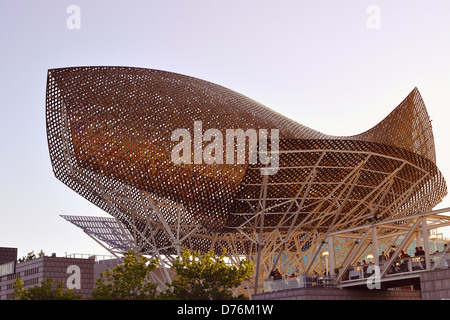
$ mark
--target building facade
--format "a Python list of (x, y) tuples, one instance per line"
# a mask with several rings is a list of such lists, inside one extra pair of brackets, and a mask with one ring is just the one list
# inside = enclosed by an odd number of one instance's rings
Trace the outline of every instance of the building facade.
[(8, 300), (12, 298), (13, 286), (14, 281), (19, 277), (23, 280), (25, 289), (38, 285), (50, 278), (57, 284), (64, 282), (63, 288), (73, 289), (75, 294), (81, 294), (83, 299), (89, 299), (95, 286), (95, 281), (103, 271), (117, 264), (117, 261), (98, 261), (95, 256), (84, 258), (46, 256), (19, 263), (17, 261), (17, 248), (0, 248), (0, 260), (2, 263), (0, 266), (0, 300)]

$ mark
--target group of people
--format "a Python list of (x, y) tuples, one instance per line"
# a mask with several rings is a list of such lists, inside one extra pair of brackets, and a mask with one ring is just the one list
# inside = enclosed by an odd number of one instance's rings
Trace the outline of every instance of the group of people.
[(277, 267), (276, 269), (271, 272), (270, 275), (272, 278), (273, 276), (273, 280), (279, 280), (283, 278), (283, 277), (279, 270), (278, 269)]
[[(383, 250), (379, 256), (379, 262), (381, 265), (387, 262), (388, 259), (395, 255), (395, 251), (394, 248), (391, 248), (388, 254)], [(391, 266), (392, 272), (407, 271), (408, 265), (408, 260), (404, 260), (399, 264), (394, 264)], [(368, 266), (373, 263), (369, 263), (365, 260), (362, 260), (362, 262), (357, 261), (356, 266), (358, 268), (362, 268), (365, 277), (369, 275), (366, 274)], [(398, 260), (405, 259), (411, 256), (402, 249), (397, 257)], [(426, 255), (422, 247), (416, 247), (415, 256), (419, 256)]]
[[(379, 263), (382, 264), (386, 262), (386, 261), (396, 253), (392, 247), (387, 255), (383, 250), (379, 257)], [(392, 265), (392, 267), (394, 272), (407, 271), (407, 267), (408, 261), (404, 260), (398, 266)], [(283, 279), (283, 276), (277, 268), (271, 272), (270, 276), (275, 280)], [(415, 248), (414, 256), (416, 257), (425, 256), (424, 248), (420, 246)], [(410, 255), (403, 250), (401, 250), (397, 258), (399, 260), (411, 257)], [(363, 266), (365, 272), (369, 264), (366, 260), (362, 260), (362, 263), (357, 261), (357, 266)], [(296, 276), (294, 273), (289, 276), (285, 276), (291, 278)], [(446, 248), (446, 245), (443, 247)]]
[[(400, 264), (394, 265), (391, 266), (393, 272), (406, 271), (407, 271), (408, 267), (408, 262), (407, 260), (403, 260)], [(387, 260), (395, 254), (395, 251), (392, 247), (389, 253), (390, 254), (385, 254), (384, 250), (379, 257), (379, 262), (382, 263), (386, 262)], [(414, 256), (417, 257), (424, 256), (425, 252), (423, 248), (420, 246), (415, 248), (415, 252)], [(403, 250), (402, 249), (400, 253), (397, 257), (398, 261), (399, 260), (411, 257), (410, 256), (410, 255)]]
[[(395, 252), (393, 248), (392, 247), (388, 255), (383, 250), (379, 258), (380, 263), (387, 261), (387, 260), (395, 254)], [(425, 253), (422, 247), (421, 246), (415, 248), (415, 257), (425, 255)], [(410, 257), (410, 255), (408, 254), (403, 250), (402, 249), (398, 257), (400, 259), (402, 259)]]
[(420, 256), (425, 255), (425, 252), (422, 247), (416, 247), (415, 250), (415, 256)]

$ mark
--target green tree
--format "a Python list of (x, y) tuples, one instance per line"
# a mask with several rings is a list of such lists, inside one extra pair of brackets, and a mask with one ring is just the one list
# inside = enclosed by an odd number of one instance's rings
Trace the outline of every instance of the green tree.
[(177, 271), (177, 278), (173, 280), (171, 284), (168, 284), (169, 290), (162, 293), (161, 297), (167, 299), (192, 300), (219, 300), (244, 299), (243, 295), (236, 297), (233, 296), (232, 288), (238, 286), (254, 272), (254, 265), (248, 260), (241, 260), (239, 266), (227, 265), (225, 261), (225, 248), (220, 256), (216, 257), (213, 251), (203, 255), (198, 252), (191, 252), (187, 249), (184, 249), (181, 254), (173, 264), (173, 268)]
[(15, 300), (26, 300), (25, 297), (27, 293), (27, 292), (25, 289), (23, 281), (20, 277), (20, 276), (13, 282), (13, 286), (12, 299)]
[(48, 278), (48, 279), (42, 282), (40, 286), (39, 285), (25, 289), (23, 281), (19, 276), (13, 283), (13, 288), (12, 299), (15, 300), (77, 300), (81, 298), (81, 294), (75, 294), (73, 289), (69, 289), (63, 290), (64, 282), (59, 283), (56, 287), (53, 285), (54, 281), (52, 278)]
[(28, 261), (36, 258), (39, 257), (44, 257), (45, 255), (44, 251), (42, 249), (38, 254), (38, 256), (37, 257), (35, 253), (34, 254), (34, 250), (30, 252), (27, 254), (28, 255), (18, 259), (18, 263)]
[(155, 299), (157, 285), (149, 281), (149, 274), (157, 267), (158, 259), (149, 260), (143, 256), (134, 254), (134, 251), (128, 251), (124, 257), (124, 263), (113, 268), (112, 271), (109, 269), (105, 270), (96, 281), (96, 285), (92, 293), (93, 300), (142, 300)]

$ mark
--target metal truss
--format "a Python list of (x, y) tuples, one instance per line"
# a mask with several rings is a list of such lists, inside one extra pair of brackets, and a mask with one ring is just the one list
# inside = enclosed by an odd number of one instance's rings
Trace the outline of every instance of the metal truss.
[[(352, 280), (347, 276), (349, 269), (355, 267), (357, 261), (366, 260), (367, 265), (374, 265), (380, 268), (380, 272), (376, 279), (378, 283), (414, 277), (420, 272), (433, 270), (440, 266), (440, 260), (447, 255), (448, 247), (442, 252), (433, 254), (429, 244), (430, 230), (442, 228), (450, 225), (449, 207), (405, 217), (393, 218), (382, 221), (372, 220), (365, 225), (329, 233), (326, 249), (330, 252), (329, 258), (330, 267), (329, 271), (330, 275), (336, 278), (336, 285), (340, 287), (346, 287), (366, 285), (368, 276)], [(411, 262), (419, 258), (401, 258), (401, 252), (407, 250), (414, 239), (417, 246), (423, 246), (424, 254), (420, 267), (416, 270), (411, 267)], [(380, 261), (379, 257), (383, 250), (388, 255), (391, 248), (395, 251), (389, 255), (387, 261)], [(401, 259), (404, 265), (399, 267)]]
[[(397, 108), (375, 127), (361, 134), (347, 137), (335, 137), (318, 132), (283, 116), (248, 98), (228, 89), (199, 79), (162, 71), (127, 67), (75, 67), (49, 70), (47, 82), (47, 132), (50, 155), (55, 176), (72, 189), (111, 215), (111, 219), (100, 219), (63, 216), (75, 224), (113, 253), (118, 254), (129, 249), (159, 259), (160, 266), (154, 279), (162, 286), (172, 278), (171, 263), (184, 247), (201, 252), (212, 250), (220, 254), (225, 247), (230, 263), (238, 264), (241, 259), (251, 259), (256, 266), (256, 273), (245, 285), (248, 292), (261, 293), (263, 282), (276, 266), (284, 273), (293, 272), (305, 274), (324, 271), (323, 251), (336, 232), (364, 227), (371, 222), (396, 221), (397, 230), (418, 226), (401, 224), (402, 220), (428, 212), (447, 195), (446, 183), (437, 166), (431, 123), (419, 92), (416, 87)], [(265, 165), (260, 163), (226, 164), (174, 164), (169, 155), (175, 144), (170, 134), (179, 127), (191, 130), (196, 120), (201, 120), (205, 128), (214, 128), (224, 133), (228, 129), (280, 129), (279, 150), (270, 150), (279, 156), (278, 171), (272, 175), (260, 174)], [(353, 252), (349, 241), (333, 253), (335, 262), (347, 259)]]
[[(173, 272), (170, 268), (172, 262), (184, 247), (195, 251), (202, 247), (202, 251), (227, 249), (229, 261), (237, 265), (241, 259), (251, 259), (257, 266), (256, 276), (243, 285), (247, 288), (252, 287), (254, 295), (262, 290), (262, 281), (266, 280), (273, 269), (278, 266), (284, 274), (293, 271), (298, 274), (309, 274), (315, 271), (322, 273), (325, 267), (324, 260), (321, 255), (327, 246), (331, 234), (338, 231), (365, 228), (370, 221), (384, 219), (375, 217), (389, 217), (389, 231), (381, 239), (397, 234), (393, 230), (410, 228), (405, 224), (394, 226), (394, 222), (398, 221), (402, 222), (424, 205), (428, 204), (427, 197), (418, 198), (416, 202), (405, 204), (407, 198), (427, 175), (422, 169), (423, 177), (413, 183), (400, 194), (395, 193), (392, 187), (400, 171), (411, 163), (399, 162), (397, 169), (385, 174), (379, 185), (370, 187), (364, 186), (367, 191), (366, 195), (360, 202), (352, 198), (352, 191), (362, 183), (359, 179), (367, 169), (366, 165), (374, 154), (363, 154), (361, 162), (356, 166), (339, 168), (349, 172), (339, 183), (334, 183), (333, 187), (339, 201), (330, 197), (323, 199), (314, 197), (310, 190), (323, 183), (316, 180), (318, 172), (324, 168), (320, 166), (313, 167), (307, 179), (301, 185), (295, 197), (290, 199), (278, 199), (276, 204), (268, 207), (267, 189), (269, 185), (269, 177), (263, 179), (259, 198), (242, 200), (243, 205), (253, 210), (238, 214), (243, 222), (228, 233), (212, 233), (198, 224), (190, 224), (185, 219), (185, 213), (181, 205), (155, 199), (145, 192), (140, 191), (140, 202), (130, 198), (131, 187), (107, 192), (103, 189), (103, 199), (110, 207), (110, 211), (115, 218), (63, 217), (80, 227), (98, 242), (106, 243), (105, 249), (119, 255), (129, 249), (159, 259), (161, 263), (155, 280), (163, 289), (166, 282), (170, 283)], [(338, 262), (348, 256), (353, 241), (340, 244), (340, 248), (334, 255)], [(280, 208), (283, 217), (275, 226), (268, 228), (264, 222), (266, 216), (280, 214)], [(353, 212), (348, 212), (348, 202), (354, 202)], [(388, 196), (395, 200), (386, 204), (382, 201)], [(98, 179), (84, 181), (91, 181), (93, 187), (98, 185)], [(328, 225), (325, 233), (317, 226)], [(319, 164), (327, 152), (323, 151), (318, 162)], [(257, 200), (255, 206), (250, 206), (253, 200)], [(279, 170), (292, 170), (291, 166)]]

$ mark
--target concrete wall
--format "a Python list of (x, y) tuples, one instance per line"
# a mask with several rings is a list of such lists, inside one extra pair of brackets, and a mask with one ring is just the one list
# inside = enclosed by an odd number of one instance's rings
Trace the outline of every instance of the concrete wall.
[(363, 290), (345, 289), (323, 288), (299, 288), (261, 294), (252, 296), (252, 300), (421, 300), (420, 291), (396, 290)]
[(292, 289), (261, 294), (252, 296), (252, 300), (379, 300), (433, 300), (450, 299), (450, 268), (448, 269), (438, 269), (433, 271), (425, 272), (420, 274), (420, 290), (411, 291), (407, 290), (364, 290), (348, 289), (320, 288), (306, 288)]
[(450, 269), (439, 269), (433, 271), (427, 272), (420, 275), (420, 278), (422, 297), (423, 300), (431, 300), (450, 299)]

